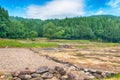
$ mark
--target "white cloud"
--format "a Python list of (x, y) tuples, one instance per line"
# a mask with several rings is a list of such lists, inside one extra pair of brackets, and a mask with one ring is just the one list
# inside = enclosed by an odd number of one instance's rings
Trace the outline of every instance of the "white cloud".
[(60, 18), (71, 17), (84, 15), (84, 0), (52, 0), (52, 1), (47, 3), (46, 5), (41, 6), (35, 5), (31, 5), (27, 7), (26, 16), (26, 17), (31, 18), (47, 19), (56, 18)]
[(120, 0), (110, 0), (107, 4), (112, 7), (115, 8), (120, 7)]
[(108, 11), (110, 14), (117, 15), (119, 16), (120, 14), (120, 0), (111, 0), (106, 4), (110, 7)]
[(100, 10), (94, 14), (97, 15), (106, 14), (104, 11)]

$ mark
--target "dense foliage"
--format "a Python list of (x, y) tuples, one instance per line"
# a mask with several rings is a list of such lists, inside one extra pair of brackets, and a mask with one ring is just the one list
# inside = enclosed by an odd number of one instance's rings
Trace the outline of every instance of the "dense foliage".
[(1, 7), (0, 8), (0, 38), (11, 38), (18, 39), (29, 38), (33, 38), (38, 36), (37, 32), (35, 31), (31, 31), (33, 30), (29, 31), (29, 30), (24, 24), (19, 21), (15, 20), (11, 20), (8, 14), (8, 11)]
[(10, 17), (9, 19), (8, 12), (2, 8), (0, 8), (0, 37), (5, 38), (27, 38), (42, 37), (46, 37), (52, 39), (86, 39), (104, 41), (115, 42), (119, 42), (120, 40), (120, 17), (108, 15), (99, 15), (95, 16), (81, 17), (72, 18), (58, 19), (45, 20), (33, 19), (26, 19), (18, 17)]

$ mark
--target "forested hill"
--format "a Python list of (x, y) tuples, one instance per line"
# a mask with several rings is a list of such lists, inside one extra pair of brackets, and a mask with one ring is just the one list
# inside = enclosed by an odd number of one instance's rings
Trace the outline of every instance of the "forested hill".
[(109, 15), (100, 15), (84, 17), (77, 17), (73, 18), (57, 19), (46, 20), (32, 19), (26, 19), (18, 17), (9, 17), (7, 11), (2, 8), (0, 8), (0, 37), (3, 38), (16, 38), (14, 39), (23, 38), (27, 38), (42, 37), (46, 37), (52, 39), (85, 39), (94, 40), (103, 41), (116, 42), (120, 42), (120, 17)]

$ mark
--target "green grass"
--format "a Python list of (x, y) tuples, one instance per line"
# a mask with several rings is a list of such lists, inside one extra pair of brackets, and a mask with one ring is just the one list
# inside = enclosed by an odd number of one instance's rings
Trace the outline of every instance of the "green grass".
[(78, 48), (82, 48), (97, 47), (112, 47), (120, 45), (119, 43), (106, 43), (96, 42), (92, 42), (88, 40), (61, 40), (57, 39), (59, 40), (54, 39), (56, 40), (39, 39), (34, 41), (28, 40), (19, 40), (5, 39), (0, 39), (0, 46), (1, 48), (8, 47), (13, 48), (11, 47), (23, 48), (21, 47), (26, 48), (39, 48), (39, 47), (43, 48), (58, 47), (60, 43), (65, 44), (73, 44), (73, 46), (75, 42), (77, 44), (76, 47)]
[(40, 48), (38, 47), (42, 48), (49, 47), (47, 48), (52, 47), (58, 47), (58, 44), (54, 42), (50, 42), (38, 41), (40, 42), (33, 41), (29, 42), (31, 41), (27, 42), (27, 41), (24, 43), (21, 42), (17, 40), (13, 40), (3, 39), (4, 40), (0, 40), (0, 47), (2, 48), (6, 47), (15, 48), (13, 47), (20, 48)]
[(86, 48), (95, 47), (99, 47), (97, 48), (101, 47), (103, 48), (104, 47), (114, 47), (120, 45), (119, 43), (107, 43), (95, 42), (90, 42), (92, 43), (84, 44), (85, 45), (81, 44), (80, 44), (75, 47), (82, 48)]
[(74, 46), (74, 43), (78, 45), (75, 46), (78, 48), (84, 48), (97, 47), (114, 47), (120, 45), (120, 43), (116, 43), (106, 42), (98, 42), (87, 40), (63, 40), (65, 39), (61, 40), (62, 39), (58, 40), (60, 39), (56, 40), (51, 40), (52, 42), (56, 42), (66, 44), (73, 44)]
[(113, 76), (113, 78), (117, 78), (120, 79), (120, 74), (116, 74), (118, 75)]
[(90, 43), (90, 41), (88, 40), (70, 40), (60, 39), (56, 39), (54, 40), (50, 40), (54, 42), (65, 43), (82, 43), (80, 44), (84, 43), (82, 44), (86, 43)]
[(120, 74), (117, 74), (117, 75), (110, 77), (111, 78), (101, 79), (102, 80), (120, 80)]

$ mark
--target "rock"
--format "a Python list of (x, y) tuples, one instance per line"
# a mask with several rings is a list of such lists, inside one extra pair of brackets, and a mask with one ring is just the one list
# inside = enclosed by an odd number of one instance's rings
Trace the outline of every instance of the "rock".
[(66, 80), (66, 78), (62, 77), (61, 76), (60, 80)]
[[(27, 68), (23, 71), (17, 72), (8, 73), (0, 75), (0, 80), (91, 80), (96, 78), (98, 79), (111, 77), (109, 76), (114, 75), (116, 74), (108, 71), (104, 72), (98, 70), (86, 69), (76, 69), (76, 67), (72, 66), (68, 68), (65, 69), (61, 67), (57, 66), (54, 68), (55, 67), (51, 68), (49, 68), (44, 66), (42, 67), (41, 67), (36, 70), (35, 69), (33, 70), (29, 70), (29, 68)], [(67, 73), (69, 74), (66, 74)]]
[(2, 79), (6, 76), (4, 75), (2, 75), (1, 74), (0, 79)]
[(101, 76), (104, 78), (106, 78), (107, 77), (105, 72), (102, 72)]
[(44, 79), (49, 79), (53, 78), (53, 74), (48, 72), (44, 73), (40, 76)]
[(42, 73), (49, 72), (49, 68), (46, 66), (45, 66), (38, 68), (36, 71), (36, 73), (41, 74)]
[(53, 74), (56, 72), (54, 69), (49, 69), (49, 72)]
[(86, 75), (89, 75), (91, 73), (89, 72), (85, 72)]
[(26, 67), (25, 70), (29, 70), (29, 67)]
[(90, 75), (86, 77), (87, 80), (90, 79), (94, 79), (95, 77), (96, 76)]
[(104, 77), (104, 78), (109, 77), (113, 74), (107, 71), (100, 74)]
[(99, 79), (103, 77), (99, 74), (95, 73), (93, 74), (95, 77), (95, 78)]
[(65, 80), (68, 79), (63, 76), (58, 79), (63, 80)]
[(59, 44), (59, 48), (73, 48), (69, 45), (65, 44), (61, 44), (60, 46)]
[(69, 73), (68, 76), (67, 80), (77, 80), (75, 78), (77, 77), (71, 73)]
[(13, 77), (18, 77), (20, 73), (21, 72), (13, 72), (11, 73)]
[(30, 75), (32, 76), (31, 77), (33, 78), (40, 77), (40, 74), (34, 73)]
[(30, 79), (31, 80), (44, 80), (40, 77), (38, 77)]
[(22, 75), (31, 74), (31, 71), (27, 70), (23, 71), (20, 71), (19, 75)]
[(73, 66), (70, 66), (68, 70), (70, 71), (71, 70), (75, 70), (77, 69)]
[(96, 71), (96, 73), (101, 75), (103, 73), (100, 71)]
[(56, 77), (54, 77), (50, 79), (44, 79), (47, 80), (61, 80)]
[(59, 72), (62, 76), (66, 74), (66, 71), (62, 68), (57, 66), (56, 65), (55, 70)]
[(20, 78), (16, 77), (14, 77), (13, 80), (22, 80)]
[(84, 72), (89, 72), (89, 70), (88, 69), (84, 69)]
[(98, 71), (91, 69), (87, 71), (91, 73), (96, 73)]
[(30, 80), (31, 76), (32, 75), (19, 75), (19, 79), (20, 78), (23, 80)]

